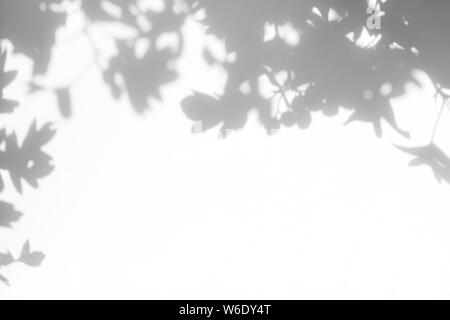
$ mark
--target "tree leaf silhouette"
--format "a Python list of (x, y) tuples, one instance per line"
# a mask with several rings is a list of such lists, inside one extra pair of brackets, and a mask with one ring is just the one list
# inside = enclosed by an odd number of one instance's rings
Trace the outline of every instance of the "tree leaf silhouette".
[(59, 88), (55, 90), (55, 91), (57, 98), (59, 108), (61, 115), (65, 118), (69, 118), (72, 114), (72, 106), (71, 101), (70, 92), (68, 88)]
[(9, 113), (13, 111), (18, 104), (14, 101), (8, 100), (3, 97), (3, 90), (17, 77), (17, 72), (11, 71), (6, 72), (4, 68), (5, 68), (6, 56), (6, 52), (0, 51), (0, 113)]
[(12, 264), (15, 260), (11, 253), (9, 251), (5, 253), (0, 253), (0, 265), (2, 266), (6, 266)]
[(35, 121), (31, 126), (26, 137), (20, 146), (15, 132), (5, 137), (5, 151), (0, 151), (0, 168), (9, 171), (11, 179), (17, 191), (22, 193), (22, 180), (25, 180), (27, 183), (36, 188), (38, 187), (38, 180), (46, 176), (52, 172), (54, 167), (51, 163), (52, 158), (48, 154), (41, 150), (43, 146), (49, 142), (55, 134), (55, 130), (48, 124), (38, 129)]
[(9, 286), (10, 284), (9, 280), (2, 275), (0, 273), (0, 282), (2, 282), (6, 285)]
[(44, 253), (34, 251), (30, 251), (30, 244), (28, 240), (27, 240), (23, 246), (20, 256), (18, 260), (19, 261), (29, 266), (36, 267), (40, 266), (45, 257)]
[[(55, 131), (49, 123), (38, 129), (36, 121), (31, 125), (26, 136), (20, 145), (15, 132), (7, 133), (4, 128), (0, 129), (0, 169), (9, 172), (12, 183), (18, 192), (22, 192), (22, 179), (35, 188), (38, 186), (38, 180), (49, 174), (53, 169), (51, 162), (51, 157), (42, 150), (43, 146), (47, 144), (54, 137)], [(6, 52), (0, 51), (0, 112), (12, 112), (18, 104), (9, 100), (3, 99), (3, 89), (13, 81), (16, 77), (17, 73), (13, 71), (5, 71), (6, 57)], [(39, 252), (31, 252), (29, 248), (28, 240), (23, 247), (21, 257), (15, 260), (10, 252), (0, 253), (0, 268), (8, 266), (16, 262), (21, 262), (31, 266), (39, 266), (44, 258), (44, 254)], [(22, 213), (16, 210), (14, 206), (8, 202), (0, 201), (0, 228), (11, 228), (13, 224), (21, 218)], [(5, 185), (2, 175), (0, 175), (0, 192), (4, 191)], [(0, 274), (0, 281), (9, 286), (9, 280)], [(4, 2), (0, 2), (0, 8), (4, 6)], [(0, 11), (0, 17), (4, 12)]]
[(433, 143), (425, 146), (410, 148), (396, 146), (403, 151), (416, 157), (410, 162), (410, 166), (417, 166), (424, 165), (429, 166), (432, 170), (436, 179), (440, 182), (444, 181), (450, 184), (450, 158), (438, 147)]
[(0, 227), (5, 227), (10, 228), (12, 227), (12, 223), (16, 222), (21, 218), (22, 214), (21, 212), (15, 210), (14, 206), (12, 204), (1, 201), (0, 202)]
[[(11, 265), (15, 263), (22, 263), (28, 266), (32, 267), (36, 267), (40, 266), (45, 258), (45, 256), (42, 252), (34, 251), (30, 251), (30, 244), (28, 240), (24, 244), (22, 248), (21, 253), (18, 259), (15, 259), (12, 254), (8, 250), (5, 254), (0, 252), (0, 268), (5, 267)], [(0, 281), (9, 286), (10, 284), (9, 280), (0, 274)]]

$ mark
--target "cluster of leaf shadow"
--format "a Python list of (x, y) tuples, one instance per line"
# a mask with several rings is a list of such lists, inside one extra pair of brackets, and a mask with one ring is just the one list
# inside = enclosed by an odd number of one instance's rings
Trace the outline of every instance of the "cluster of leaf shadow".
[[(244, 127), (250, 109), (256, 109), (262, 123), (269, 132), (281, 126), (307, 128), (311, 122), (311, 113), (320, 111), (329, 116), (335, 116), (341, 108), (350, 110), (352, 115), (347, 122), (360, 121), (370, 123), (378, 136), (382, 135), (382, 119), (400, 134), (408, 138), (410, 136), (397, 125), (390, 103), (391, 99), (405, 94), (405, 84), (409, 82), (419, 84), (412, 74), (413, 69), (424, 70), (436, 84), (436, 94), (447, 100), (448, 96), (441, 89), (450, 87), (450, 2), (443, 0), (390, 0), (386, 2), (342, 0), (245, 0), (214, 1), (206, 0), (188, 0), (194, 12), (203, 11), (205, 17), (202, 21), (208, 28), (208, 32), (224, 39), (228, 53), (235, 53), (236, 59), (233, 63), (214, 61), (207, 55), (212, 63), (222, 64), (229, 78), (223, 96), (213, 97), (197, 93), (184, 100), (183, 108), (187, 116), (195, 121), (201, 121), (205, 129), (220, 126), (223, 133)], [(450, 181), (450, 160), (434, 143), (434, 134), (428, 145), (415, 148), (399, 148), (418, 157), (411, 163), (428, 165), (432, 168), (438, 180)], [(378, 37), (375, 45), (362, 45), (357, 41), (369, 17), (369, 5), (381, 12), (382, 29), (370, 32)], [(300, 35), (299, 45), (288, 44), (277, 32), (274, 38), (268, 41), (264, 37), (265, 26), (273, 24), (276, 28), (289, 22)], [(258, 80), (265, 76), (274, 86), (273, 96), (268, 99), (262, 97), (258, 90)], [(286, 109), (273, 115), (270, 110), (274, 100), (284, 102)], [(278, 80), (276, 75), (283, 71), (289, 73), (286, 79)], [(246, 82), (251, 88), (243, 93), (239, 86)]]
[[(149, 98), (161, 98), (160, 91), (162, 86), (176, 79), (177, 74), (171, 63), (177, 59), (182, 51), (181, 27), (185, 18), (183, 14), (173, 11), (174, 1), (165, 1), (163, 10), (158, 12), (144, 9), (139, 5), (139, 1), (47, 0), (18, 0), (12, 1), (0, 0), (0, 40), (5, 39), (12, 43), (15, 52), (23, 54), (33, 61), (33, 78), (46, 73), (50, 65), (58, 28), (64, 26), (70, 11), (75, 6), (82, 12), (86, 23), (84, 34), (90, 38), (90, 29), (93, 24), (110, 24), (119, 23), (135, 31), (135, 37), (126, 39), (118, 38), (114, 40), (117, 46), (117, 53), (105, 63), (93, 40), (92, 49), (96, 55), (97, 66), (101, 69), (105, 83), (109, 86), (114, 97), (118, 98), (127, 93), (132, 105), (136, 111), (140, 113), (147, 109)], [(40, 129), (34, 122), (23, 141), (19, 143), (16, 132), (7, 133), (6, 129), (0, 129), (0, 169), (8, 174), (13, 185), (18, 192), (22, 192), (22, 181), (34, 187), (38, 187), (38, 180), (49, 174), (53, 169), (50, 157), (41, 148), (51, 140), (55, 132), (49, 123)], [(68, 117), (72, 114), (71, 91), (70, 86), (51, 88), (44, 87), (32, 79), (30, 83), (30, 93), (42, 90), (52, 90), (56, 96), (62, 116)], [(16, 72), (4, 72), (6, 53), (0, 55), (0, 113), (11, 113), (18, 106), (17, 102), (3, 98), (3, 90), (16, 76)], [(34, 266), (39, 265), (43, 258), (42, 253), (30, 252), (28, 241), (24, 246), (21, 256), (15, 260), (10, 252), (0, 254), (0, 268), (16, 262), (21, 262)], [(0, 201), (0, 228), (10, 228), (23, 216), (12, 204)], [(173, 32), (178, 36), (179, 44), (177, 48), (166, 48), (156, 49), (158, 39), (164, 34)], [(147, 40), (151, 49), (138, 58), (135, 51), (138, 41)], [(104, 2), (111, 4), (120, 10), (119, 14), (110, 13), (104, 6)], [(4, 177), (0, 174), (0, 193), (4, 188)], [(0, 275), (0, 281), (8, 283), (7, 279)]]
[[(219, 127), (223, 133), (244, 128), (250, 110), (257, 110), (262, 125), (270, 132), (283, 126), (309, 128), (313, 112), (320, 112), (332, 117), (342, 109), (350, 110), (352, 114), (348, 122), (361, 121), (372, 125), (377, 135), (382, 135), (382, 121), (386, 122), (401, 135), (409, 137), (397, 124), (390, 103), (392, 98), (403, 95), (406, 82), (415, 82), (411, 72), (416, 69), (424, 70), (436, 84), (436, 95), (448, 98), (441, 89), (450, 87), (450, 18), (450, 2), (446, 0), (406, 0), (370, 1), (373, 6), (375, 2), (383, 12), (381, 30), (372, 31), (378, 37), (376, 45), (359, 45), (358, 38), (368, 18), (366, 1), (340, 0), (164, 0), (159, 10), (143, 6), (140, 0), (0, 0), (0, 39), (7, 39), (12, 42), (15, 51), (27, 55), (34, 63), (34, 76), (46, 73), (50, 64), (58, 28), (64, 25), (68, 16), (74, 7), (83, 15), (86, 26), (83, 32), (90, 39), (97, 65), (114, 97), (128, 96), (134, 110), (141, 113), (148, 109), (150, 99), (161, 99), (161, 88), (177, 79), (175, 63), (180, 57), (183, 49), (183, 24), (188, 16), (203, 17), (200, 22), (208, 27), (208, 32), (225, 41), (227, 53), (235, 55), (234, 61), (222, 61), (205, 49), (205, 58), (210, 64), (221, 65), (227, 73), (227, 81), (223, 94), (215, 97), (197, 92), (183, 100), (182, 109), (192, 121), (200, 121), (204, 130)], [(21, 192), (23, 180), (36, 188), (37, 180), (51, 172), (50, 157), (40, 150), (53, 136), (53, 131), (49, 125), (39, 128), (33, 123), (24, 141), (19, 144), (16, 135), (0, 131), (0, 143), (4, 146), (0, 152), (0, 168), (9, 174), (16, 189)], [(400, 149), (415, 156), (412, 165), (430, 165), (438, 179), (450, 182), (450, 159), (434, 143), (432, 138), (429, 145)], [(111, 57), (103, 56), (90, 35), (90, 27), (100, 24), (106, 26), (120, 24), (133, 31), (134, 36), (125, 38), (111, 36), (116, 48), (116, 54)], [(72, 114), (71, 86), (53, 88), (63, 116), (68, 117)], [(10, 227), (21, 215), (11, 204), (1, 202), (0, 207), (0, 227)], [(300, 36), (299, 44), (288, 43), (278, 32), (278, 28), (288, 23)], [(261, 78), (267, 79), (275, 89), (270, 98), (264, 97), (258, 89)], [(0, 86), (1, 90), (13, 80), (15, 73), (3, 72), (5, 55), (2, 54)], [(159, 46), (158, 42), (167, 34), (174, 34), (178, 40), (177, 48)], [(12, 112), (17, 104), (0, 96), (0, 112)], [(265, 39), (265, 29), (267, 25), (275, 26), (276, 34), (271, 40)], [(0, 265), (13, 261), (9, 254), (0, 256)], [(273, 104), (283, 102), (285, 108), (273, 114)], [(144, 54), (137, 54), (137, 49), (142, 42), (148, 46)], [(31, 91), (46, 89), (31, 81)], [(277, 75), (283, 72), (288, 76), (281, 80)], [(241, 90), (242, 84), (247, 84), (249, 90)]]
[[(183, 50), (183, 39), (181, 31), (186, 15), (181, 9), (175, 10), (175, 0), (163, 1), (163, 7), (157, 11), (142, 6), (142, 1), (134, 0), (110, 0), (106, 1), (92, 0), (24, 0), (10, 1), (0, 0), (0, 39), (8, 39), (13, 43), (16, 51), (24, 54), (34, 61), (34, 76), (44, 74), (48, 69), (50, 62), (58, 28), (65, 25), (67, 18), (74, 10), (82, 14), (85, 23), (84, 34), (90, 41), (97, 65), (103, 75), (104, 82), (110, 89), (113, 96), (118, 98), (126, 94), (136, 112), (141, 113), (148, 108), (148, 99), (161, 99), (161, 87), (175, 80), (178, 75), (173, 65)], [(107, 56), (99, 50), (91, 34), (93, 25), (113, 26), (118, 24), (133, 33), (132, 37), (123, 37), (107, 34), (116, 45), (117, 52), (113, 57)], [(30, 92), (51, 89), (55, 94), (63, 117), (70, 117), (72, 113), (70, 85), (54, 88), (42, 87), (38, 82), (30, 81)], [(158, 42), (166, 35), (173, 33), (179, 38), (177, 48), (158, 47)], [(143, 56), (137, 56), (136, 47), (144, 41), (149, 48)]]
[[(426, 72), (436, 84), (437, 93), (447, 98), (440, 89), (449, 85), (450, 65), (448, 59), (450, 44), (447, 36), (450, 29), (448, 15), (450, 3), (444, 0), (355, 1), (351, 0), (228, 0), (164, 0), (160, 9), (156, 11), (141, 5), (141, 0), (37, 0), (33, 1), (19, 0), (14, 2), (0, 1), (0, 38), (11, 39), (16, 50), (29, 56), (34, 62), (36, 74), (44, 73), (48, 67), (57, 28), (63, 25), (69, 14), (68, 5), (75, 4), (86, 20), (85, 32), (89, 38), (89, 28), (95, 24), (109, 25), (120, 24), (135, 31), (132, 38), (113, 38), (117, 51), (115, 56), (104, 59), (92, 43), (105, 82), (114, 97), (128, 96), (134, 109), (139, 113), (149, 108), (149, 98), (161, 98), (161, 87), (175, 80), (177, 76), (174, 64), (180, 56), (183, 48), (182, 27), (186, 18), (202, 11), (204, 17), (201, 22), (208, 27), (208, 32), (224, 40), (228, 53), (236, 54), (233, 63), (220, 61), (210, 54), (205, 55), (209, 63), (222, 65), (229, 77), (224, 92), (219, 98), (197, 93), (185, 99), (182, 106), (187, 116), (195, 121), (201, 121), (204, 131), (220, 125), (222, 133), (244, 127), (250, 110), (257, 110), (262, 124), (269, 132), (282, 126), (308, 128), (314, 112), (320, 111), (329, 116), (336, 115), (341, 107), (353, 113), (348, 121), (363, 121), (372, 125), (377, 135), (381, 136), (383, 119), (403, 136), (409, 136), (397, 125), (390, 103), (391, 99), (403, 94), (406, 83), (416, 81), (411, 75), (412, 70), (420, 69)], [(382, 11), (382, 29), (371, 32), (382, 37), (374, 46), (360, 46), (357, 40), (369, 16), (368, 11), (369, 3)], [(300, 44), (292, 46), (278, 34), (268, 42), (264, 36), (265, 26), (272, 25), (277, 28), (288, 23), (300, 34)], [(54, 88), (62, 113), (66, 117), (71, 115), (70, 92), (68, 88)], [(178, 49), (157, 47), (158, 40), (167, 33), (177, 34), (179, 41)], [(258, 80), (264, 76), (276, 87), (271, 98), (262, 97), (258, 90)], [(271, 110), (275, 101), (282, 101), (288, 108), (274, 114)], [(136, 50), (143, 39), (147, 42), (148, 48), (143, 56), (137, 56)], [(276, 76), (282, 70), (289, 76), (281, 82)], [(238, 89), (246, 82), (251, 89), (244, 93)], [(428, 149), (431, 155), (436, 148), (431, 140)]]
[[(24, 181), (33, 187), (38, 187), (38, 180), (48, 175), (53, 169), (51, 162), (51, 157), (42, 150), (42, 147), (48, 143), (52, 138), (55, 132), (48, 124), (39, 129), (34, 121), (22, 143), (19, 143), (16, 132), (7, 133), (6, 127), (0, 130), (0, 168), (3, 173), (8, 173), (14, 187), (20, 194), (22, 191), (22, 182)], [(0, 51), (0, 113), (4, 114), (13, 112), (18, 105), (15, 101), (12, 101), (3, 97), (3, 90), (13, 81), (17, 74), (15, 71), (5, 71), (6, 53)], [(10, 252), (4, 253), (0, 253), (0, 268), (16, 262), (21, 262), (31, 266), (39, 266), (44, 257), (43, 253), (37, 252), (30, 252), (30, 246), (28, 240), (23, 247), (22, 252), (19, 258), (15, 259)], [(0, 201), (0, 228), (11, 228), (13, 224), (21, 218), (22, 214), (16, 210), (14, 206), (8, 202)], [(3, 192), (5, 188), (3, 174), (0, 174), (0, 192)], [(0, 274), (0, 280), (8, 285), (8, 280)]]

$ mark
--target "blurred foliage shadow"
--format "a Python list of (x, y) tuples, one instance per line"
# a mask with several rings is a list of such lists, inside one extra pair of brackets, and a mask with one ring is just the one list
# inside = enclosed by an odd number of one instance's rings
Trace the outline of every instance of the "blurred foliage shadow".
[[(391, 105), (391, 99), (405, 94), (405, 83), (418, 81), (412, 76), (412, 71), (418, 69), (425, 71), (435, 83), (436, 93), (445, 103), (449, 97), (443, 88), (450, 88), (450, 2), (446, 0), (389, 0), (385, 1), (321, 0), (168, 0), (155, 1), (118, 0), (0, 0), (0, 39), (8, 39), (13, 45), (15, 51), (24, 54), (34, 62), (34, 75), (45, 74), (51, 61), (56, 31), (64, 26), (69, 15), (75, 10), (82, 14), (85, 24), (83, 32), (90, 40), (95, 57), (95, 63), (103, 75), (104, 82), (116, 98), (127, 95), (134, 110), (140, 114), (149, 108), (149, 99), (161, 99), (161, 88), (177, 79), (177, 73), (174, 64), (182, 55), (184, 40), (182, 29), (187, 18), (193, 16), (207, 27), (207, 32), (223, 40), (229, 57), (225, 62), (215, 56), (205, 44), (204, 59), (211, 65), (221, 65), (226, 72), (227, 80), (223, 94), (214, 97), (198, 92), (184, 99), (181, 106), (188, 119), (200, 123), (203, 131), (218, 127), (223, 135), (244, 127), (250, 110), (257, 110), (261, 123), (270, 134), (282, 126), (306, 129), (311, 125), (312, 113), (319, 112), (332, 117), (342, 109), (350, 110), (351, 115), (347, 122), (360, 121), (370, 124), (378, 136), (382, 135), (382, 122), (386, 122), (401, 135), (408, 138), (408, 134), (398, 126)], [(8, 172), (16, 189), (21, 192), (23, 180), (36, 188), (37, 180), (51, 172), (50, 157), (41, 151), (41, 147), (50, 140), (54, 132), (48, 124), (40, 129), (34, 123), (22, 144), (18, 143), (16, 135), (0, 131), (0, 142), (6, 146), (0, 154), (0, 168)], [(416, 157), (412, 164), (428, 165), (439, 181), (450, 182), (450, 158), (436, 146), (433, 133), (428, 145), (399, 149)], [(99, 24), (106, 27), (119, 24), (133, 31), (133, 37), (125, 38), (111, 36), (117, 53), (110, 57), (102, 56), (90, 32), (91, 27)], [(70, 85), (56, 88), (47, 88), (32, 79), (29, 92), (53, 89), (63, 116), (70, 117), (72, 110)], [(8, 227), (21, 216), (10, 204), (0, 203), (0, 226)], [(17, 104), (0, 96), (0, 112), (12, 112)], [(177, 45), (169, 48), (158, 44), (168, 33), (176, 37)], [(262, 79), (274, 87), (269, 97), (263, 95), (259, 89)], [(0, 85), (2, 89), (14, 78), (15, 73), (2, 72)], [(140, 54), (136, 53), (143, 44), (146, 49)], [(160, 3), (157, 9), (146, 4)], [(0, 260), (11, 261), (8, 257), (0, 256)]]
[[(0, 168), (2, 173), (0, 174), (0, 192), (4, 192), (5, 186), (3, 177), (3, 173), (7, 172), (17, 192), (21, 193), (23, 180), (36, 189), (40, 179), (50, 174), (53, 169), (51, 162), (51, 157), (42, 151), (42, 147), (50, 141), (55, 133), (50, 124), (48, 124), (39, 129), (35, 121), (20, 144), (15, 132), (8, 133), (4, 127), (0, 131)], [(0, 113), (12, 113), (18, 105), (15, 101), (9, 100), (3, 97), (3, 89), (13, 81), (17, 74), (15, 71), (5, 71), (6, 56), (6, 52), (0, 52)], [(0, 268), (11, 264), (15, 262), (22, 262), (31, 266), (39, 266), (44, 257), (43, 253), (37, 252), (30, 252), (30, 246), (28, 240), (24, 246), (21, 254), (19, 258), (15, 259), (10, 252), (4, 253), (0, 253)], [(11, 228), (13, 223), (17, 222), (21, 218), (22, 213), (16, 210), (12, 204), (0, 200), (0, 228)], [(8, 285), (8, 280), (0, 274), (0, 280)]]

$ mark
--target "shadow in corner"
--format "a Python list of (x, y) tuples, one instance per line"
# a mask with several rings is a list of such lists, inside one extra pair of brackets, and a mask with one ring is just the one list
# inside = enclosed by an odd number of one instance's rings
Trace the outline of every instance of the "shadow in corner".
[[(382, 120), (386, 122), (401, 135), (407, 138), (409, 134), (398, 126), (390, 102), (392, 98), (404, 95), (406, 82), (418, 83), (411, 73), (416, 69), (424, 70), (436, 84), (437, 94), (447, 99), (442, 89), (450, 86), (449, 40), (450, 22), (447, 16), (450, 9), (450, 3), (445, 0), (368, 0), (364, 1), (342, 0), (228, 0), (161, 0), (157, 1), (119, 0), (18, 0), (13, 2), (0, 0), (0, 38), (9, 39), (17, 52), (23, 53), (34, 61), (34, 75), (45, 73), (49, 65), (56, 32), (74, 12), (80, 14), (84, 22), (82, 32), (90, 41), (95, 57), (95, 63), (102, 73), (104, 81), (114, 97), (128, 96), (134, 111), (141, 113), (149, 109), (149, 99), (161, 99), (161, 87), (178, 79), (174, 63), (180, 58), (185, 40), (182, 31), (186, 19), (194, 17), (207, 27), (208, 32), (224, 40), (227, 52), (235, 57), (221, 62), (205, 45), (204, 58), (210, 65), (221, 65), (226, 71), (228, 78), (224, 92), (219, 98), (196, 92), (182, 102), (182, 108), (186, 115), (195, 122), (201, 122), (202, 131), (220, 126), (222, 135), (244, 127), (250, 110), (257, 110), (261, 123), (270, 134), (282, 126), (306, 128), (310, 126), (313, 112), (320, 112), (333, 117), (343, 108), (353, 113), (347, 122), (360, 121), (370, 124), (378, 136), (382, 135)], [(103, 56), (91, 34), (91, 28), (100, 24), (104, 30), (119, 25), (132, 31), (133, 36), (126, 38), (108, 33), (118, 53), (111, 57)], [(70, 86), (54, 88), (45, 87), (31, 80), (30, 91), (52, 90), (57, 98), (62, 115), (69, 118), (72, 113)], [(261, 79), (269, 82), (273, 88), (270, 97), (264, 96), (258, 90)], [(176, 45), (171, 47), (159, 46), (160, 41), (169, 35), (176, 37)], [(143, 54), (137, 53), (142, 46), (146, 48)]]
[[(197, 92), (185, 99), (182, 105), (185, 114), (194, 121), (200, 122), (204, 130), (219, 126), (222, 134), (244, 127), (250, 110), (257, 110), (262, 124), (269, 134), (282, 126), (289, 127), (309, 128), (312, 112), (321, 112), (326, 115), (335, 116), (341, 108), (351, 111), (351, 115), (347, 122), (359, 121), (371, 124), (377, 136), (383, 135), (381, 123), (385, 121), (401, 136), (409, 139), (409, 134), (398, 126), (390, 103), (391, 99), (405, 94), (405, 85), (410, 82), (420, 85), (411, 72), (417, 69), (425, 71), (435, 83), (437, 97), (444, 101), (441, 108), (445, 109), (449, 97), (443, 88), (450, 88), (450, 18), (450, 2), (443, 0), (389, 0), (385, 1), (319, 0), (270, 0), (224, 1), (188, 0), (193, 13), (202, 11), (202, 23), (208, 27), (208, 32), (224, 39), (228, 53), (235, 56), (232, 62), (218, 61), (205, 47), (205, 58), (212, 64), (219, 64), (225, 68), (228, 76), (225, 92), (219, 97), (208, 96)], [(428, 159), (436, 156), (440, 159), (438, 168), (435, 161), (421, 161), (433, 169), (438, 181), (450, 182), (450, 158), (435, 145), (436, 128), (441, 120), (441, 111), (428, 146), (419, 146), (415, 150)], [(262, 78), (268, 81), (273, 89), (269, 97), (261, 95), (258, 87)], [(415, 151), (401, 148), (404, 151)]]

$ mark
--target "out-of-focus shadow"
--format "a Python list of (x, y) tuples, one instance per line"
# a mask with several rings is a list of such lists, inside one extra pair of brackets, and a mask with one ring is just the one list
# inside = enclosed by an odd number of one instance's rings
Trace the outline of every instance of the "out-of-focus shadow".
[[(45, 73), (48, 69), (58, 28), (64, 26), (68, 17), (75, 12), (80, 13), (84, 21), (83, 34), (88, 38), (95, 56), (96, 65), (102, 73), (105, 84), (109, 86), (114, 97), (119, 97), (127, 93), (134, 111), (141, 113), (149, 108), (149, 98), (161, 99), (161, 87), (175, 80), (178, 76), (173, 64), (179, 57), (183, 48), (183, 38), (181, 30), (187, 14), (187, 10), (181, 1), (170, 0), (152, 1), (124, 0), (71, 0), (67, 1), (57, 0), (22, 0), (14, 1), (0, 0), (0, 39), (7, 39), (12, 42), (16, 51), (24, 54), (34, 61), (34, 75)], [(112, 57), (103, 57), (92, 35), (92, 27), (100, 24), (104, 28), (122, 26), (135, 35), (126, 39), (109, 35), (115, 44), (117, 53)], [(56, 88), (49, 88), (31, 80), (30, 92), (45, 90), (54, 90), (62, 116), (70, 117), (72, 113), (70, 85)], [(171, 35), (177, 37), (177, 45), (174, 49), (159, 45), (163, 38)], [(138, 54), (137, 46), (148, 47), (144, 54)], [(159, 3), (158, 8), (148, 7), (153, 3)]]
[[(224, 39), (228, 53), (236, 56), (232, 63), (212, 59), (210, 53), (206, 55), (211, 63), (223, 65), (229, 77), (222, 97), (211, 97), (197, 92), (183, 101), (183, 109), (188, 117), (203, 124), (204, 131), (220, 125), (222, 132), (241, 128), (245, 125), (248, 113), (252, 108), (258, 111), (261, 122), (269, 133), (281, 126), (307, 128), (311, 123), (311, 113), (319, 111), (326, 115), (335, 116), (341, 108), (351, 111), (352, 115), (347, 122), (360, 121), (370, 123), (378, 136), (382, 135), (382, 120), (386, 122), (401, 135), (408, 138), (409, 134), (398, 126), (390, 103), (391, 99), (405, 94), (405, 83), (412, 82), (418, 84), (412, 75), (412, 71), (418, 69), (425, 71), (436, 84), (437, 92), (445, 101), (448, 97), (441, 88), (450, 87), (450, 42), (448, 38), (450, 31), (450, 3), (445, 0), (356, 1), (346, 0), (333, 1), (329, 0), (270, 0), (224, 1), (188, 0), (194, 12), (203, 12), (203, 23), (208, 26), (208, 32)], [(272, 95), (268, 98), (261, 95), (260, 81), (265, 78), (273, 85)], [(440, 166), (438, 170), (426, 161), (433, 169), (438, 179), (447, 181), (450, 173), (448, 166)], [(270, 113), (274, 104), (283, 105)], [(449, 159), (442, 151), (439, 159)], [(269, 29), (273, 29), (272, 36), (267, 37)], [(430, 140), (430, 148), (438, 149)]]
[[(36, 267), (40, 266), (45, 256), (42, 252), (36, 251), (31, 251), (28, 239), (23, 246), (19, 257), (15, 258), (12, 253), (8, 251), (4, 253), (0, 253), (0, 268), (5, 267), (11, 265), (15, 263), (22, 263), (32, 267)], [(0, 274), (0, 281), (7, 285), (11, 284), (7, 278)]]
[(427, 165), (432, 169), (436, 179), (440, 182), (444, 181), (450, 184), (450, 160), (447, 155), (440, 150), (437, 146), (433, 144), (428, 144), (430, 145), (412, 148), (398, 147), (398, 148), (407, 153), (416, 157), (410, 162), (410, 166), (414, 166)]
[[(74, 10), (81, 13), (85, 22), (85, 34), (90, 40), (105, 82), (114, 97), (128, 96), (134, 109), (140, 113), (148, 109), (150, 98), (161, 99), (161, 87), (174, 81), (178, 75), (173, 66), (182, 53), (184, 40), (182, 28), (187, 17), (192, 16), (208, 27), (208, 32), (225, 41), (227, 53), (235, 57), (230, 61), (220, 61), (205, 47), (205, 60), (212, 65), (220, 65), (225, 69), (228, 79), (222, 97), (211, 97), (197, 92), (182, 102), (183, 110), (190, 119), (202, 123), (202, 130), (220, 126), (222, 134), (244, 127), (250, 110), (257, 110), (262, 124), (269, 133), (283, 126), (306, 128), (311, 124), (311, 113), (319, 111), (330, 116), (336, 115), (341, 107), (353, 113), (347, 122), (360, 121), (370, 123), (378, 137), (382, 135), (382, 120), (386, 122), (405, 138), (409, 134), (398, 126), (389, 100), (404, 94), (406, 82), (416, 82), (411, 73), (415, 69), (422, 69), (435, 81), (438, 93), (447, 99), (441, 88), (450, 86), (449, 40), (450, 23), (448, 17), (450, 6), (447, 0), (386, 0), (355, 1), (351, 0), (228, 0), (162, 0), (158, 1), (118, 0), (38, 0), (34, 1), (20, 0), (12, 2), (3, 0), (0, 4), (0, 37), (11, 40), (16, 50), (25, 54), (34, 61), (35, 73), (45, 72), (50, 60), (56, 31)], [(99, 23), (105, 28), (119, 24), (132, 30), (135, 36), (125, 39), (112, 37), (118, 54), (107, 58), (101, 56), (90, 33), (90, 27)], [(69, 87), (54, 89), (63, 116), (68, 117), (73, 113)], [(177, 48), (160, 47), (157, 43), (168, 34), (174, 34), (178, 40)], [(271, 83), (273, 88), (270, 97), (261, 94), (261, 80)], [(136, 53), (143, 44), (146, 49), (143, 54)], [(32, 84), (32, 91), (43, 89), (38, 85)]]
[[(449, 98), (442, 89), (450, 87), (450, 18), (450, 2), (446, 0), (367, 0), (163, 0), (159, 1), (115, 0), (0, 0), (0, 39), (9, 39), (16, 51), (32, 59), (34, 75), (46, 73), (50, 62), (58, 28), (64, 26), (69, 15), (76, 11), (82, 14), (85, 24), (84, 33), (91, 43), (96, 65), (102, 73), (104, 82), (116, 99), (127, 94), (135, 111), (141, 113), (148, 109), (150, 98), (161, 99), (161, 87), (173, 82), (178, 76), (174, 64), (182, 54), (184, 41), (182, 27), (190, 15), (208, 27), (208, 32), (224, 41), (228, 56), (233, 57), (224, 61), (216, 57), (205, 44), (204, 59), (211, 65), (221, 65), (226, 72), (227, 80), (223, 94), (217, 98), (198, 92), (184, 99), (181, 107), (188, 118), (200, 123), (203, 131), (218, 127), (223, 134), (243, 128), (251, 110), (257, 110), (261, 123), (269, 134), (283, 126), (305, 129), (311, 125), (313, 112), (319, 112), (332, 117), (344, 108), (352, 112), (347, 122), (358, 121), (370, 123), (378, 137), (382, 135), (382, 121), (386, 122), (401, 135), (407, 138), (409, 134), (398, 126), (390, 103), (391, 99), (403, 95), (406, 82), (416, 82), (411, 72), (416, 69), (424, 70), (436, 84), (436, 94), (445, 100)], [(51, 158), (41, 148), (50, 141), (55, 133), (50, 124), (39, 127), (34, 122), (20, 144), (15, 133), (0, 130), (0, 170), (8, 173), (16, 190), (22, 193), (22, 182), (38, 187), (38, 180), (52, 172)], [(415, 148), (398, 148), (416, 157), (411, 164), (423, 164), (431, 167), (437, 179), (450, 182), (450, 159), (431, 140), (429, 145)], [(111, 57), (102, 57), (90, 32), (90, 28), (98, 23), (106, 27), (120, 24), (133, 31), (134, 36), (126, 39), (112, 37), (117, 53)], [(15, 77), (17, 73), (4, 71), (6, 54), (0, 53), (0, 113), (11, 113), (19, 104), (3, 97), (3, 90)], [(20, 258), (14, 259), (10, 252), (0, 254), (0, 267), (19, 261), (34, 266), (39, 265), (43, 258), (41, 253), (31, 252), (28, 241), (24, 246)], [(71, 87), (53, 88), (62, 116), (68, 118), (72, 115)], [(10, 227), (22, 216), (11, 203), (0, 202), (0, 227)], [(177, 45), (171, 49), (157, 44), (169, 34), (176, 37)], [(30, 92), (49, 89), (32, 80), (30, 84)], [(261, 84), (264, 80), (273, 88), (268, 96), (262, 93)], [(4, 187), (4, 177), (0, 175), (0, 192)], [(146, 48), (143, 53), (136, 53), (142, 45)], [(7, 283), (7, 279), (0, 275), (0, 281)], [(158, 8), (147, 5), (158, 2)]]
[(17, 222), (21, 217), (22, 213), (16, 210), (12, 204), (6, 202), (0, 201), (0, 227), (11, 228), (13, 223)]
[[(7, 172), (17, 192), (21, 193), (23, 181), (36, 188), (40, 179), (50, 174), (53, 169), (51, 162), (51, 157), (42, 150), (43, 146), (47, 144), (53, 137), (55, 133), (50, 124), (38, 128), (35, 121), (30, 128), (24, 140), (20, 143), (15, 132), (8, 133), (4, 127), (0, 131), (0, 168), (2, 172)], [(19, 104), (3, 97), (3, 89), (13, 81), (17, 74), (15, 71), (5, 71), (6, 57), (6, 52), (0, 52), (0, 113), (11, 113)], [(0, 253), (0, 268), (11, 264), (15, 262), (22, 262), (31, 266), (38, 266), (44, 258), (44, 254), (37, 252), (30, 252), (28, 241), (23, 249), (20, 258), (14, 259), (11, 253)], [(0, 228), (10, 228), (21, 218), (22, 213), (16, 210), (12, 204), (0, 200)], [(5, 185), (2, 173), (0, 176), (0, 192), (4, 191)], [(0, 280), (8, 285), (8, 281), (4, 276), (0, 275)]]

